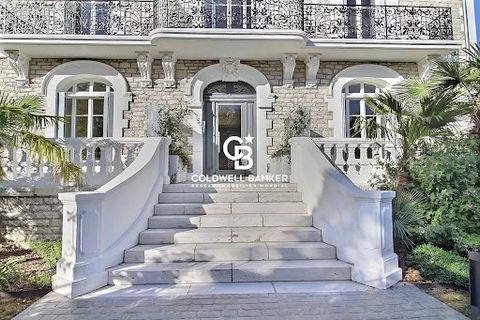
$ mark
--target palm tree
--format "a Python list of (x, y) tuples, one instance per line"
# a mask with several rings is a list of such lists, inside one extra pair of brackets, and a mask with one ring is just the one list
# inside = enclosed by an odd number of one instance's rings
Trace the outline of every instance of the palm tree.
[[(47, 126), (56, 124), (60, 119), (56, 117), (45, 115), (40, 98), (35, 96), (28, 96), (16, 99), (0, 92), (0, 150), (6, 145), (14, 147), (26, 147), (30, 155), (34, 161), (39, 161), (44, 160), (49, 164), (53, 165), (53, 175), (57, 178), (61, 178), (66, 183), (74, 183), (78, 184), (81, 180), (82, 173), (81, 169), (69, 161), (66, 152), (61, 146), (42, 136), (34, 133), (37, 130)], [(0, 181), (4, 179), (6, 174), (0, 164)]]
[(475, 106), (471, 115), (472, 123), (471, 133), (480, 139), (480, 47), (476, 45), (471, 48), (463, 50), (466, 57), (462, 58), (436, 61), (436, 66), (432, 73), (431, 77), (436, 91), (442, 92), (446, 91), (451, 92), (457, 92), (463, 95), (466, 103)]
[(365, 97), (367, 105), (378, 115), (387, 120), (384, 124), (373, 121), (358, 125), (367, 127), (368, 132), (377, 134), (386, 139), (395, 143), (398, 149), (398, 160), (394, 183), (397, 191), (402, 190), (410, 180), (407, 168), (408, 162), (418, 151), (424, 142), (437, 139), (452, 134), (453, 124), (458, 121), (461, 117), (471, 113), (471, 107), (463, 102), (457, 91), (450, 91), (441, 93), (432, 91), (428, 83), (418, 79), (414, 79), (405, 82), (397, 87), (393, 92), (384, 91), (373, 97)]

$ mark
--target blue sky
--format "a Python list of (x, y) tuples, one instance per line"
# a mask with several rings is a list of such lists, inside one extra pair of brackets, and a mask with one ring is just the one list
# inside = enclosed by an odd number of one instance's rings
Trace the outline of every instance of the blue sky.
[(479, 42), (480, 36), (480, 0), (475, 0), (475, 11), (476, 19), (477, 37), (477, 42)]

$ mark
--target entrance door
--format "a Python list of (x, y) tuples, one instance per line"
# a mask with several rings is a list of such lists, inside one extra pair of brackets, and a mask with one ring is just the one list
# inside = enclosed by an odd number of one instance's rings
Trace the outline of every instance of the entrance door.
[[(253, 174), (255, 170), (255, 166), (248, 170), (238, 170), (235, 166), (235, 161), (228, 158), (224, 151), (224, 145), (227, 139), (234, 137), (238, 137), (245, 141), (245, 137), (250, 136), (255, 138), (254, 125), (254, 101), (233, 101), (229, 99), (231, 101), (215, 101), (207, 102), (205, 111), (206, 119), (206, 137), (205, 141), (206, 157), (205, 170), (207, 174), (225, 174), (246, 175)], [(227, 146), (228, 154), (235, 155), (234, 148), (241, 144), (236, 141), (231, 141)], [(254, 138), (252, 143), (245, 143), (242, 145), (251, 147), (253, 154), (252, 153), (253, 164), (255, 164), (255, 157), (256, 143)], [(241, 159), (239, 164), (246, 164)]]

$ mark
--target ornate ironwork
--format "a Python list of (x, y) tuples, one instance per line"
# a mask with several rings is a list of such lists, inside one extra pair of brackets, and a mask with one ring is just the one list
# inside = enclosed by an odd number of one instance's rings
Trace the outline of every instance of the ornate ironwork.
[(204, 91), (204, 96), (210, 96), (216, 94), (241, 94), (254, 95), (256, 92), (254, 88), (248, 84), (239, 80), (238, 82), (215, 82), (206, 87)]
[(159, 13), (157, 22), (159, 26), (169, 28), (216, 28), (239, 29), (302, 29), (302, 8), (301, 1), (295, 0), (160, 0), (159, 9)]
[(453, 40), (453, 33), (451, 8), (440, 7), (403, 6), (331, 5), (304, 4), (304, 29), (311, 38), (330, 38), (385, 39), (418, 40)]
[(273, 29), (304, 30), (312, 38), (343, 38), (426, 40), (446, 40), (453, 39), (452, 17), (451, 8), (443, 7), (397, 6), (385, 6), (304, 4), (302, 0), (102, 0), (92, 1), (70, 0), (0, 0), (0, 34), (72, 34), (95, 35), (146, 35), (155, 28), (216, 28), (239, 29)]
[(0, 33), (9, 34), (69, 34), (92, 35), (147, 35), (154, 27), (154, 22), (153, 1), (130, 1), (126, 0), (112, 1), (76, 1), (54, 0), (0, 0)]

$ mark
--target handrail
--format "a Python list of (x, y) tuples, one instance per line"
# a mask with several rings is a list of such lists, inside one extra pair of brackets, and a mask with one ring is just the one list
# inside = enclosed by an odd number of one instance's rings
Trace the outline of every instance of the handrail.
[(122, 262), (124, 250), (137, 244), (139, 233), (147, 228), (148, 219), (153, 213), (152, 209), (158, 200), (158, 194), (162, 192), (163, 185), (168, 182), (168, 147), (171, 141), (166, 138), (148, 138), (134, 162), (125, 170), (109, 182), (95, 191), (87, 192), (65, 193), (58, 194), (63, 206), (62, 258), (57, 265), (57, 272), (53, 279), (53, 285), (54, 291), (70, 297), (74, 297), (91, 291), (106, 285), (108, 281), (107, 269)]
[(310, 138), (292, 138), (290, 142), (291, 146), (291, 182), (296, 183), (303, 196), (303, 200), (313, 218), (314, 226), (322, 230), (323, 241), (336, 246), (338, 258), (352, 264), (352, 280), (374, 287), (384, 289), (389, 287), (402, 279), (402, 272), (398, 265), (398, 256), (394, 253), (393, 240), (392, 201), (396, 193), (389, 191), (365, 191), (358, 188), (343, 174), (332, 165), (325, 155)]

